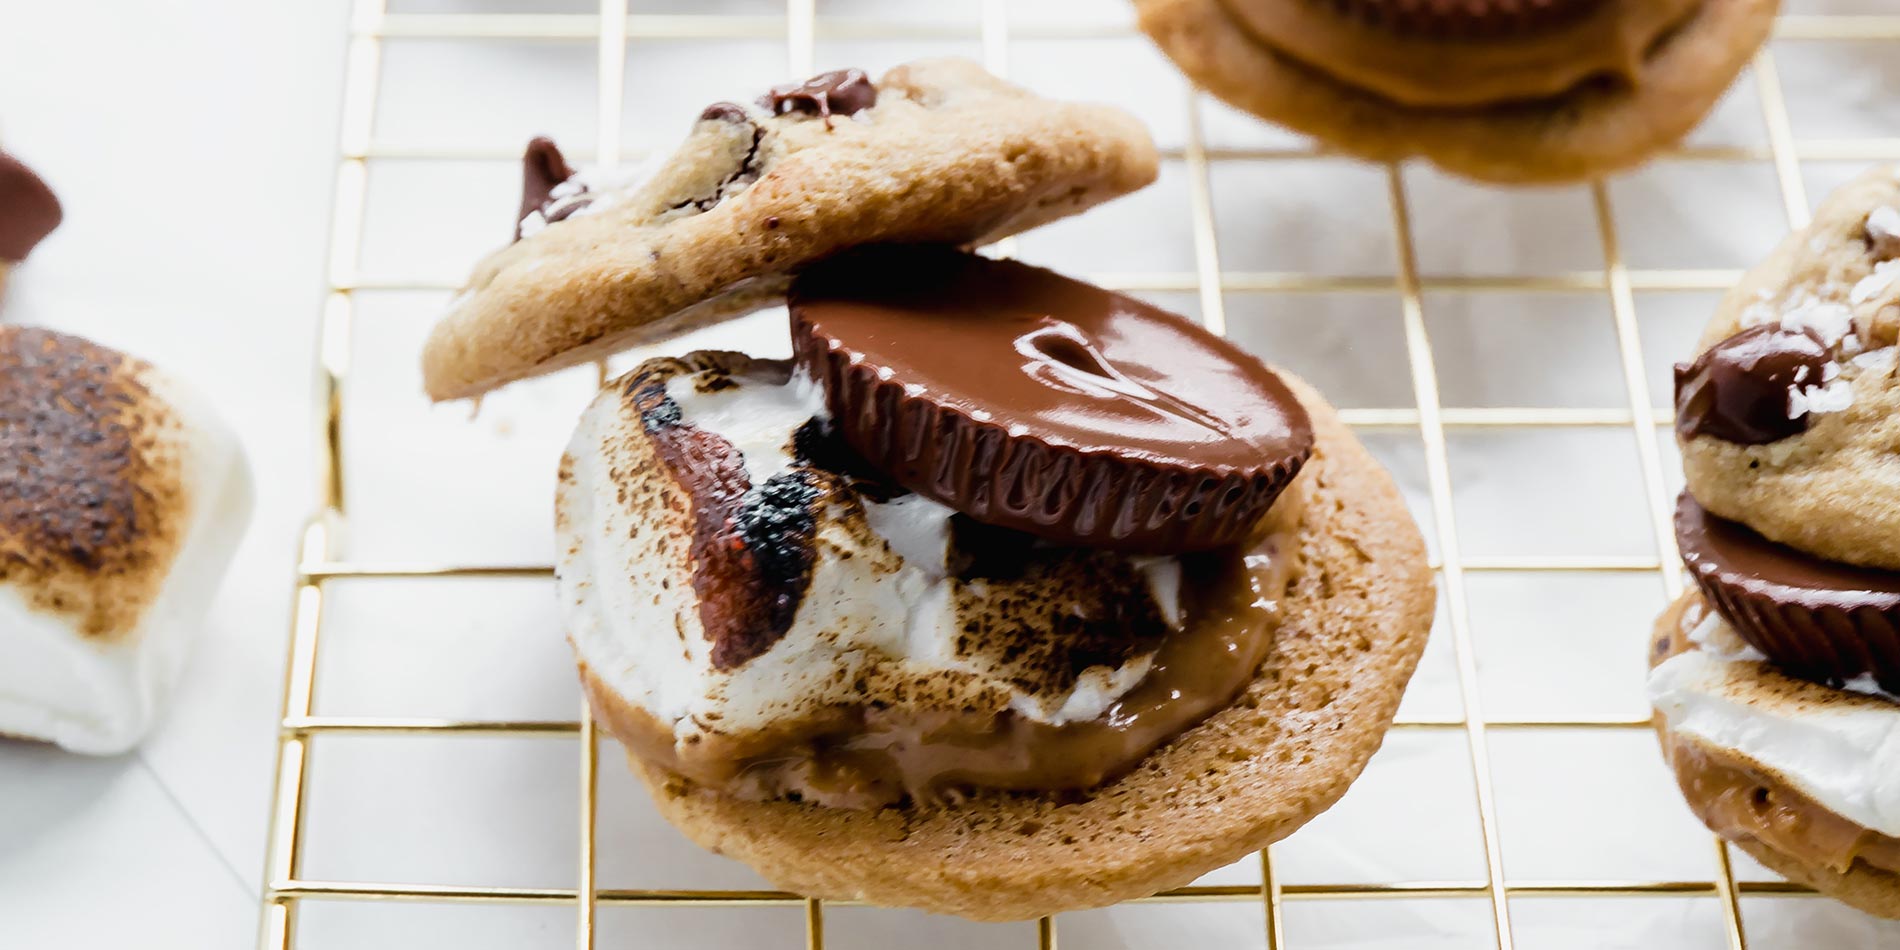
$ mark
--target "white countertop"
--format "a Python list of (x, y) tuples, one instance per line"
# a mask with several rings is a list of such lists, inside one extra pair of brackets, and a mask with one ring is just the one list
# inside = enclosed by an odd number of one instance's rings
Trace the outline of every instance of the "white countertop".
[[(207, 390), (244, 437), (258, 479), (258, 513), (169, 716), (137, 755), (96, 760), (0, 741), (0, 947), (241, 948), (253, 941), (297, 530), (312, 506), (309, 363), (322, 286), (347, 11), (329, 2), (56, 3), (0, 0), (0, 140), (43, 172), (66, 200), (67, 224), (15, 275), (1, 317), (80, 333), (150, 358)], [(443, 293), (359, 293), (347, 433), (352, 556), (386, 561), (547, 562), (551, 467), (592, 382), (586, 371), (509, 389), (471, 421), (466, 407), (429, 408), (417, 391), (416, 350)], [(570, 887), (575, 883), (573, 739), (324, 739), (314, 751), (304, 872), (312, 878)], [(545, 580), (334, 583), (316, 706), (321, 713), (572, 719), (578, 702)], [(1510, 879), (1709, 879), (1714, 849), (1678, 798), (1647, 734), (1627, 731), (1491, 735), (1505, 862)], [(1642, 715), (1640, 655), (1663, 592), (1655, 574), (1470, 575), (1468, 583), (1486, 713), (1493, 718)], [(1449, 439), (1459, 531), (1467, 556), (1656, 556), (1629, 429), (1455, 430)], [(592, 43), (406, 40), (388, 45), (377, 136), (385, 144), (506, 148), (539, 131), (585, 149), (594, 131)], [(1275, 851), (1287, 883), (1481, 879), (1484, 872), (1462, 731), (1398, 731), (1345, 801)], [(1622, 409), (1626, 405), (1610, 311), (1603, 294), (1444, 294), (1425, 299), (1446, 405)], [(1341, 161), (1217, 162), (1211, 176), (1224, 270), (1390, 275), (1393, 251), (1382, 171)], [(1727, 271), (1748, 266), (1786, 227), (1773, 168), (1764, 162), (1666, 162), (1611, 185), (1623, 251), (1633, 268)], [(1406, 172), (1422, 268), (1428, 274), (1544, 274), (1602, 267), (1588, 190), (1496, 193), (1413, 167)], [(373, 163), (361, 272), (366, 279), (452, 281), (507, 230), (518, 181), (512, 162), (377, 162)], [(1227, 295), (1233, 335), (1316, 383), (1344, 408), (1412, 405), (1395, 294)], [(767, 39), (702, 47), (660, 40), (631, 46), (625, 136), (629, 148), (665, 148), (704, 102), (745, 95), (784, 77), (784, 43)], [(300, 942), (309, 948), (570, 946), (572, 909), (309, 903)], [(1022, 239), (1020, 255), (1076, 272), (1193, 272), (1187, 174), (1173, 161), (1153, 189)], [(1891, 46), (1828, 47), (1785, 41), (1775, 48), (1801, 140), (1900, 137), (1900, 61)], [(1125, 101), (1176, 147), (1184, 136), (1182, 80), (1140, 37), (1018, 41), (1010, 47), (1010, 75), (1045, 92)], [(1719, 907), (1702, 897), (1596, 901), (1512, 900), (1519, 947), (1721, 947)], [(749, 870), (694, 849), (658, 820), (610, 748), (602, 753), (600, 886), (756, 887)], [(1287, 934), (1293, 947), (1482, 947), (1491, 943), (1483, 901), (1289, 902)], [(1260, 908), (1243, 904), (1133, 906), (1060, 918), (1063, 947), (1260, 946)], [(602, 909), (600, 947), (793, 947), (803, 943), (799, 910)], [(1754, 947), (1871, 947), (1900, 941), (1900, 931), (1823, 901), (1753, 897), (1744, 901)], [(1031, 946), (1032, 925), (971, 925), (904, 912), (845, 908), (829, 911), (831, 945)], [(1659, 400), (1715, 295), (1638, 293), (1646, 373)], [(981, 53), (976, 43), (821, 41), (817, 64), (881, 67), (928, 52)], [(1406, 702), (1406, 716), (1454, 717), (1461, 710), (1448, 642), (1438, 636)], [(1696, 142), (1756, 146), (1766, 142), (1754, 82), (1746, 77)], [(1430, 526), (1428, 486), (1417, 435), (1388, 430), (1367, 435)], [(1287, 144), (1287, 135), (1210, 104), (1205, 119), (1215, 145)], [(773, 356), (786, 348), (773, 313), (698, 338)], [(1120, 0), (1038, 0), (1014, 15), (1046, 19), (1072, 7), (1109, 24), (1128, 19)], [(396, 8), (421, 12), (534, 8), (532, 0), (413, 0)], [(772, 12), (775, 2), (674, 0), (668, 10)], [(1809, 162), (1802, 171), (1814, 197), (1859, 166)], [(1886, 12), (1885, 0), (1805, 0), (1797, 11)], [(1211, 881), (1257, 883), (1258, 866), (1243, 863)], [(1194, 293), (1161, 293), (1158, 302), (1195, 314)], [(825, 0), (821, 14), (874, 8), (867, 0)], [(876, 6), (892, 16), (960, 6)]]

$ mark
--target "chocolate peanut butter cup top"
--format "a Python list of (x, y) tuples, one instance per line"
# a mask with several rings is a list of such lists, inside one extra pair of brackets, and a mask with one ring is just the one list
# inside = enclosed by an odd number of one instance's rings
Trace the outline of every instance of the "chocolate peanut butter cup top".
[[(1609, 0), (1292, 0), (1314, 4), (1372, 28), (1403, 36), (1438, 39), (1498, 39), (1557, 28), (1589, 16), (1604, 6)], [(1228, 0), (1232, 3), (1265, 2), (1289, 2), (1285, 0)]]
[(896, 482), (984, 522), (1022, 530), (1053, 541), (1157, 552), (1204, 549), (1242, 540), (1304, 463), (1313, 446), (1309, 419), (1284, 383), (1258, 360), (1178, 315), (1046, 270), (939, 247), (864, 248), (818, 265), (798, 277), (790, 291), (795, 355), (824, 386), (835, 423), (848, 443)]
[(61, 223), (64, 211), (52, 190), (32, 171), (8, 153), (0, 150), (0, 262), (15, 262), (24, 260), (33, 249)]
[(1810, 331), (1788, 331), (1777, 325), (1765, 325), (1739, 332), (1707, 350), (1691, 363), (1675, 366), (1677, 433), (1686, 440), (1703, 435), (1742, 445), (1768, 444), (1805, 432), (1809, 426), (1808, 416), (1791, 414), (1793, 390), (1821, 386), (1831, 357), (1827, 346)]
[(1832, 562), (1768, 540), (1746, 526), (1711, 515), (1686, 492), (1680, 497), (1675, 523), (1679, 547), (1692, 576), (1718, 613), (1746, 640), (1792, 674), (1835, 684), (1870, 673), (1886, 691), (1900, 693), (1900, 573)]

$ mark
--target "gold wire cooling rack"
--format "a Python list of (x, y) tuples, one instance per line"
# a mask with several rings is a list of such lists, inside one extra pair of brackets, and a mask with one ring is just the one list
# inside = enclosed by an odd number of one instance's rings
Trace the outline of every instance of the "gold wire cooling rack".
[[(318, 462), (317, 505), (301, 536), (262, 901), (260, 948), (282, 950), (296, 945), (298, 909), (307, 901), (410, 901), (573, 906), (581, 950), (592, 948), (598, 906), (803, 907), (808, 948), (825, 946), (825, 903), (774, 890), (598, 889), (595, 878), (598, 742), (585, 707), (574, 721), (483, 721), (314, 715), (313, 694), (328, 582), (344, 578), (388, 578), (420, 585), (436, 578), (548, 577), (551, 567), (366, 562), (342, 558), (338, 534), (346, 519), (341, 440), (355, 294), (367, 290), (446, 290), (438, 282), (358, 279), (369, 163), (380, 159), (497, 160), (516, 156), (516, 149), (422, 149), (380, 143), (373, 134), (384, 41), (532, 39), (596, 44), (598, 162), (619, 160), (628, 43), (641, 40), (783, 39), (792, 76), (810, 74), (817, 38), (980, 40), (987, 67), (1004, 72), (1010, 38), (1083, 40), (1128, 34), (1130, 26), (1011, 25), (1005, 0), (979, 0), (976, 20), (958, 24), (820, 15), (817, 0), (787, 0), (783, 15), (630, 14), (628, 0), (601, 0), (596, 14), (390, 14), (386, 0), (355, 0), (349, 32), (326, 296), (320, 318), (313, 419)], [(1407, 188), (1397, 166), (1384, 170), (1397, 252), (1390, 275), (1348, 276), (1222, 270), (1209, 171), (1212, 163), (1324, 158), (1307, 148), (1212, 149), (1202, 134), (1200, 94), (1186, 101), (1186, 145), (1164, 154), (1186, 170), (1195, 267), (1186, 273), (1093, 276), (1122, 290), (1197, 292), (1205, 323), (1225, 332), (1225, 294), (1394, 293), (1399, 301), (1415, 408), (1346, 409), (1344, 419), (1360, 429), (1414, 432), (1422, 439), (1446, 624), (1454, 652), (1463, 715), (1444, 719), (1401, 719), (1395, 728), (1462, 732), (1469, 747), (1486, 874), (1479, 880), (1406, 880), (1372, 884), (1282, 884), (1271, 849), (1260, 853), (1261, 885), (1196, 885), (1153, 896), (1148, 902), (1255, 902), (1263, 911), (1268, 950), (1282, 948), (1285, 901), (1458, 898), (1487, 900), (1498, 950), (1514, 947), (1510, 897), (1714, 896), (1720, 907), (1726, 945), (1736, 950), (1748, 947), (1738, 894), (1809, 894), (1795, 884), (1736, 880), (1727, 846), (1716, 838), (1713, 880), (1513, 880), (1504, 874), (1487, 734), (1494, 730), (1642, 730), (1644, 719), (1488, 720), (1481, 705), (1465, 575), (1484, 572), (1585, 572), (1656, 575), (1671, 598), (1681, 592), (1658, 431), (1672, 415), (1656, 405), (1643, 367), (1634, 296), (1639, 291), (1716, 291), (1735, 281), (1734, 270), (1636, 270), (1623, 264), (1608, 188), (1600, 181), (1589, 186), (1603, 269), (1531, 276), (1432, 276), (1419, 273)], [(577, 887), (497, 887), (311, 879), (301, 872), (312, 745), (316, 737), (341, 734), (578, 736)], [(1461, 557), (1447, 456), (1447, 430), (1486, 428), (1626, 427), (1633, 437), (1658, 557)], [(1606, 409), (1444, 407), (1421, 295), (1433, 291), (1607, 294), (1628, 405)], [(1682, 147), (1669, 161), (1771, 163), (1791, 227), (1805, 225), (1810, 212), (1800, 162), (1900, 160), (1900, 139), (1795, 140), (1773, 54), (1765, 48), (1752, 63), (1767, 146)], [(1900, 15), (1786, 16), (1777, 24), (1778, 39), (1900, 42)], [(1044, 918), (1035, 928), (1040, 949), (1058, 945), (1056, 923)]]

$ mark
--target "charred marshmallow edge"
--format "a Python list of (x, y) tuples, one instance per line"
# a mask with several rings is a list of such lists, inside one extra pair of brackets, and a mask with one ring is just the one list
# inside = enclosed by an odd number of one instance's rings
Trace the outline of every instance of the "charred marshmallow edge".
[(171, 692), (211, 598), (248, 522), (252, 494), (249, 473), (236, 438), (199, 396), (153, 367), (82, 340), (38, 330), (0, 328), (0, 437), (0, 469), (21, 472), (0, 504), (0, 734), (43, 740), (80, 753), (115, 754), (133, 747), (150, 729)]

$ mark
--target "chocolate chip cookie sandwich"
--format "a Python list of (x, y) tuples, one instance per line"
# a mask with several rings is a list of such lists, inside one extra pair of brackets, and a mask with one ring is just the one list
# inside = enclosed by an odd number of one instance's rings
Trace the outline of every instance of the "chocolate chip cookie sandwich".
[(1312, 136), (1342, 151), (1382, 161), (1422, 156), (1457, 174), (1504, 183), (1562, 182), (1590, 178), (1634, 165), (1679, 140), (1705, 116), (1768, 35), (1778, 0), (1135, 0), (1142, 27), (1193, 80), (1233, 105)]
[(1675, 516), (1679, 547), (1696, 586), (1658, 620), (1648, 689), (1665, 751), (1692, 809), (1715, 830), (1776, 871), (1873, 914), (1900, 918), (1900, 715), (1900, 380), (1895, 375), (1900, 309), (1900, 166), (1872, 171), (1828, 198), (1810, 228), (1793, 235), (1724, 299), (1694, 361), (1677, 366), (1677, 427), (1688, 484)]
[(39, 176), (12, 155), (0, 149), (0, 291), (4, 291), (8, 276), (13, 266), (25, 260), (29, 253), (59, 225), (63, 216), (61, 205), (53, 192)]
[(532, 145), (517, 241), (484, 260), (426, 343), (423, 364), (426, 390), (438, 401), (470, 397), (517, 379), (587, 362), (634, 345), (660, 340), (782, 299), (790, 275), (798, 266), (845, 248), (880, 242), (982, 244), (1079, 211), (1150, 183), (1157, 173), (1155, 147), (1140, 122), (1117, 108), (1047, 100), (995, 78), (968, 60), (925, 60), (894, 68), (874, 83), (860, 70), (842, 70), (773, 89), (754, 103), (717, 103), (705, 109), (680, 150), (648, 176), (591, 171), (576, 175), (549, 142)]
[(149, 363), (82, 339), (40, 329), (0, 326), (0, 735), (43, 740), (80, 753), (111, 754), (131, 749), (153, 725), (178, 678), (207, 606), (248, 522), (251, 484), (237, 440), (199, 396)]
[[(717, 216), (720, 234), (771, 250), (728, 261), (729, 243), (676, 244), (635, 227), (603, 232), (556, 204), (522, 244), (582, 224), (593, 241), (658, 247), (672, 274), (718, 273), (691, 294), (591, 264), (575, 242), (573, 300), (624, 300), (631, 313), (598, 316), (621, 339), (644, 339), (705, 320), (778, 291), (787, 295), (792, 360), (707, 351), (649, 361), (605, 387), (584, 414), (559, 468), (557, 577), (564, 621), (597, 722), (623, 743), (661, 812), (692, 839), (799, 893), (994, 919), (1026, 918), (1144, 895), (1184, 883), (1284, 836), (1337, 799), (1378, 746), (1424, 643), (1434, 603), (1421, 540), (1390, 480), (1314, 391), (1180, 316), (1037, 267), (972, 254), (967, 245), (1081, 208), (1153, 176), (1152, 143), (1117, 110), (1047, 104), (960, 64), (917, 64), (853, 93), (838, 73), (783, 92), (825, 91), (830, 108), (778, 102), (708, 109), (676, 170), (611, 200), (642, 208), (668, 205), (734, 113), (821, 158), (765, 164), (733, 181), (690, 216)], [(498, 352), (441, 395), (572, 362), (567, 352), (535, 350), (529, 359)], [(945, 137), (940, 154), (893, 146), (940, 133), (927, 122), (968, 123), (978, 134)], [(842, 197), (862, 186), (888, 207), (857, 209)], [(696, 178), (725, 182), (730, 162)], [(791, 214), (810, 217), (781, 244)]]

